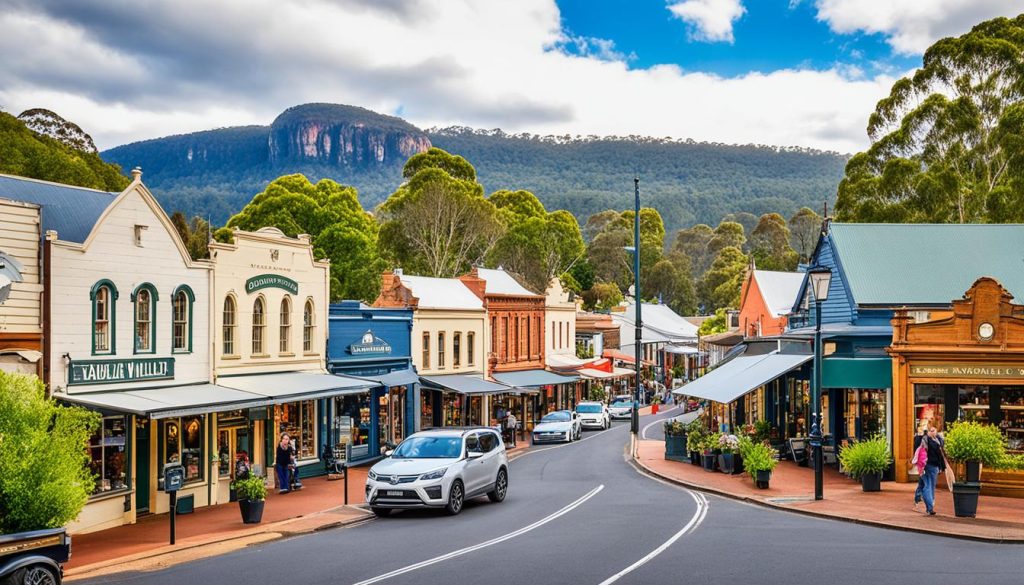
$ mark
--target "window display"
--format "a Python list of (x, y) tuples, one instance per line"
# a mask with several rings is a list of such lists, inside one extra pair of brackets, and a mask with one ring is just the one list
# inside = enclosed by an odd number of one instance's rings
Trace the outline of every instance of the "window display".
[(344, 418), (348, 421), (336, 421), (335, 428), (348, 428), (346, 436), (338, 436), (338, 444), (347, 444), (357, 446), (369, 444), (370, 422), (370, 411), (369, 392), (355, 395), (340, 396), (335, 399), (335, 406), (336, 418)]
[(99, 428), (90, 440), (88, 451), (90, 459), (89, 466), (96, 482), (93, 494), (100, 494), (106, 492), (128, 488), (127, 481), (127, 463), (125, 455), (127, 429), (126, 416), (104, 418)]
[(162, 446), (164, 463), (181, 463), (185, 469), (185, 482), (201, 481), (204, 476), (203, 451), (203, 416), (194, 416), (180, 419), (167, 419), (162, 422), (162, 433), (163, 441)]
[(462, 416), (464, 396), (460, 394), (445, 392), (442, 399), (443, 411), (443, 426), (462, 426)]
[(299, 460), (317, 458), (315, 426), (316, 416), (316, 402), (311, 400), (284, 404), (277, 406), (278, 422), (278, 436), (286, 431), (295, 443), (296, 455)]
[(423, 389), (420, 395), (420, 429), (428, 429), (434, 427), (434, 392), (429, 390)]

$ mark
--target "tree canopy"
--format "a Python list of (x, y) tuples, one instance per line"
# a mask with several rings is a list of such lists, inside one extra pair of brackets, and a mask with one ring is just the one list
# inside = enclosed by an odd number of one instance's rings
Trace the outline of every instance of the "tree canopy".
[(755, 261), (757, 268), (765, 270), (786, 271), (795, 271), (798, 261), (798, 254), (791, 248), (790, 243), (791, 234), (786, 221), (780, 214), (771, 213), (762, 215), (751, 235), (750, 242), (751, 254)]

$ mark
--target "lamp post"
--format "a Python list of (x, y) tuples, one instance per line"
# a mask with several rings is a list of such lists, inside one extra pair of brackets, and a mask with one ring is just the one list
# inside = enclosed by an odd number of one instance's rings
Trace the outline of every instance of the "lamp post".
[(641, 352), (642, 330), (641, 307), (640, 270), (640, 253), (641, 249), (640, 240), (640, 206), (639, 177), (634, 177), (635, 194), (634, 237), (634, 290), (635, 312), (635, 362), (636, 370), (634, 394), (634, 406), (632, 410), (631, 424), (632, 444), (636, 446), (636, 440), (639, 429), (639, 417), (638, 413), (639, 403), (639, 395), (641, 383)]
[(831, 278), (831, 270), (824, 266), (814, 266), (808, 272), (815, 303), (815, 326), (812, 387), (812, 398), (813, 402), (812, 425), (810, 436), (815, 477), (815, 500), (823, 500), (823, 465), (821, 419), (821, 380), (822, 358), (821, 317), (821, 307), (823, 302), (827, 300)]

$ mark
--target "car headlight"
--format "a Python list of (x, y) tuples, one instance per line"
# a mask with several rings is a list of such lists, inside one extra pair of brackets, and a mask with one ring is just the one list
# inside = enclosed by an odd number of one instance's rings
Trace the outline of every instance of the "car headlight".
[(444, 476), (445, 472), (447, 471), (447, 467), (439, 469), (424, 474), (419, 477), (420, 480), (429, 480), (438, 479)]
[(377, 474), (376, 474), (371, 470), (369, 471), (368, 472), (368, 479), (375, 481), (377, 480)]

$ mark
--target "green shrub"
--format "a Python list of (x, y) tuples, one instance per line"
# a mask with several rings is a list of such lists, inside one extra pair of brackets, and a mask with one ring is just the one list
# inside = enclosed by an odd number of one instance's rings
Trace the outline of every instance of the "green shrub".
[(689, 425), (687, 436), (687, 447), (688, 451), (693, 451), (702, 452), (703, 450), (704, 439), (707, 433), (706, 429), (696, 421), (695, 421)]
[(997, 465), (1005, 457), (1005, 438), (997, 427), (972, 421), (961, 421), (952, 424), (945, 436), (945, 447), (947, 456), (952, 460), (957, 462), (978, 461), (987, 466)]
[(677, 420), (668, 420), (664, 422), (664, 431), (666, 436), (675, 437), (687, 436), (687, 425), (685, 425), (681, 422)]
[(76, 518), (95, 488), (95, 479), (88, 467), (89, 459), (84, 448), (101, 423), (99, 414), (77, 407), (65, 407), (46, 397), (43, 384), (36, 377), (0, 372), (0, 534), (60, 527)]
[(234, 481), (237, 494), (239, 499), (244, 500), (257, 501), (265, 499), (267, 493), (265, 484), (263, 478), (253, 476), (246, 479)]
[(892, 463), (892, 457), (885, 438), (880, 435), (873, 438), (852, 443), (841, 450), (839, 457), (842, 466), (853, 476), (858, 478), (868, 474), (882, 473)]
[(723, 433), (717, 432), (713, 432), (704, 436), (702, 447), (702, 452), (711, 453), (718, 452), (720, 449), (720, 438)]
[(769, 446), (762, 443), (757, 443), (750, 442), (741, 444), (741, 452), (744, 468), (755, 480), (757, 471), (772, 471), (778, 463), (777, 458), (777, 452)]
[(652, 405), (656, 404), (660, 405), (662, 402), (662, 397), (659, 395), (654, 395), (651, 399), (651, 403)]
[(588, 395), (588, 399), (594, 401), (603, 402), (607, 400), (607, 393), (603, 387), (599, 386), (594, 386), (590, 388)]
[(1024, 454), (1018, 454), (1014, 455), (1004, 454), (1003, 458), (993, 466), (995, 469), (1003, 471), (1024, 471)]

